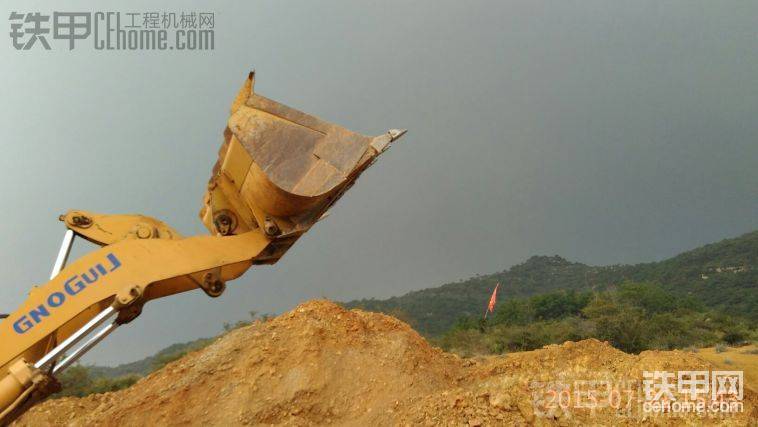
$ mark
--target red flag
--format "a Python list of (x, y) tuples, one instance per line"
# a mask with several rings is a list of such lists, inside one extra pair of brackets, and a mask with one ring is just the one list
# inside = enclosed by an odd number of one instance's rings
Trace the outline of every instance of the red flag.
[[(497, 292), (500, 284), (498, 283), (497, 283), (495, 288), (494, 289), (490, 299), (489, 302), (487, 309), (488, 312), (493, 313), (496, 302), (497, 296)], [(485, 316), (486, 318), (486, 314), (485, 312)]]

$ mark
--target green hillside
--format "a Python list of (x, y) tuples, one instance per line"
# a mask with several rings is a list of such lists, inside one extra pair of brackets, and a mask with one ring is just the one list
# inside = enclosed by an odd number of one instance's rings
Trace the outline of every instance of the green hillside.
[(692, 250), (663, 261), (633, 265), (593, 266), (568, 261), (558, 256), (535, 256), (502, 272), (480, 276), (383, 300), (367, 299), (346, 302), (345, 306), (388, 313), (403, 318), (425, 335), (435, 336), (449, 330), (459, 318), (482, 314), (495, 283), (501, 283), (500, 300), (526, 297), (560, 290), (571, 291), (600, 291), (614, 288), (627, 281), (655, 283), (678, 296), (688, 295), (709, 307), (758, 322), (758, 230), (732, 239), (728, 239)]
[(484, 354), (501, 354), (505, 352), (534, 350), (547, 345), (592, 338), (607, 341), (615, 347), (629, 353), (638, 353), (645, 350), (693, 349), (722, 345), (742, 346), (758, 338), (756, 323), (709, 308), (691, 296), (679, 296), (657, 284), (626, 282), (616, 287), (603, 291), (560, 291), (536, 295), (528, 298), (513, 298), (498, 306), (494, 313), (485, 320), (480, 315), (461, 319), (448, 331), (433, 341), (444, 349), (466, 356)]

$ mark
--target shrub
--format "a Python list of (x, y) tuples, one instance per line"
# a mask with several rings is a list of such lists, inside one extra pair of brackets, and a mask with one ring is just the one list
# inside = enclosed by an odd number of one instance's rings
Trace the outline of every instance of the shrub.
[(726, 328), (723, 339), (727, 344), (736, 345), (740, 344), (747, 340), (749, 333), (746, 328), (739, 324), (733, 324)]
[(487, 354), (493, 352), (489, 345), (485, 340), (485, 335), (476, 329), (465, 329), (461, 328), (450, 331), (434, 343), (447, 351), (452, 352), (464, 357), (469, 357), (480, 354)]
[(63, 390), (52, 397), (70, 396), (83, 397), (95, 393), (102, 393), (115, 391), (130, 387), (141, 378), (137, 375), (128, 375), (114, 378), (102, 377), (91, 377), (90, 368), (80, 365), (71, 366), (58, 377), (63, 386)]

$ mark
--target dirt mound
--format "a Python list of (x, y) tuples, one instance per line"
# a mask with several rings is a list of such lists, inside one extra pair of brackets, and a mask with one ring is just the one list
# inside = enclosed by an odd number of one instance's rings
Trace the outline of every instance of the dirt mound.
[[(700, 425), (753, 425), (758, 417), (758, 396), (746, 388), (743, 410), (730, 415), (713, 413), (700, 416), (693, 414), (651, 414), (643, 411), (644, 393), (642, 382), (644, 371), (665, 371), (677, 376), (677, 371), (693, 371), (714, 369), (709, 363), (688, 352), (676, 351), (647, 351), (637, 355), (629, 355), (597, 340), (588, 340), (547, 346), (539, 350), (511, 354), (506, 357), (490, 357), (472, 362), (467, 377), (460, 386), (431, 394), (409, 402), (397, 410), (400, 424), (444, 425), (518, 425), (529, 424), (566, 425)], [(676, 385), (676, 378), (670, 381)]]
[[(178, 360), (123, 391), (92, 396), (51, 400), (33, 408), (15, 423), (22, 426), (55, 425), (167, 425), (186, 424), (215, 425), (277, 424), (298, 425), (325, 424), (399, 424), (462, 425), (522, 424), (536, 421), (551, 424), (634, 424), (645, 419), (652, 424), (675, 424), (683, 419), (647, 416), (636, 405), (587, 409), (574, 407), (576, 402), (551, 407), (552, 390), (581, 381), (602, 380), (638, 391), (642, 371), (711, 369), (708, 364), (692, 354), (681, 352), (645, 352), (638, 356), (626, 354), (595, 340), (546, 347), (540, 350), (497, 357), (462, 359), (432, 347), (405, 323), (385, 315), (344, 309), (328, 301), (313, 301), (269, 321), (234, 330), (206, 348)], [(747, 425), (756, 414), (756, 395), (746, 389), (743, 413), (723, 418), (699, 418), (690, 414), (687, 421)], [(636, 387), (622, 382), (637, 379)]]

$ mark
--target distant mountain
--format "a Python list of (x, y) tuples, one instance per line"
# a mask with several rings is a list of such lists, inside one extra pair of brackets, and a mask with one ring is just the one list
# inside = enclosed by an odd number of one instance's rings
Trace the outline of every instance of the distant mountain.
[(533, 256), (525, 262), (498, 273), (473, 277), (466, 280), (413, 292), (383, 300), (367, 299), (346, 302), (345, 306), (392, 314), (409, 322), (421, 333), (432, 336), (445, 332), (461, 317), (483, 313), (495, 283), (501, 283), (500, 298), (526, 297), (558, 290), (604, 290), (628, 281), (657, 283), (677, 294), (691, 295), (709, 307), (717, 309), (758, 322), (758, 230), (744, 235), (704, 246), (663, 261), (630, 265), (592, 266), (568, 261), (558, 256)]

